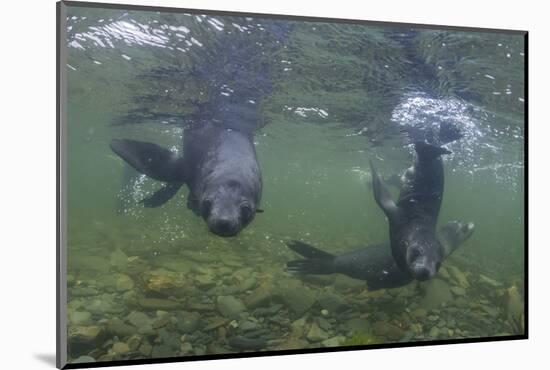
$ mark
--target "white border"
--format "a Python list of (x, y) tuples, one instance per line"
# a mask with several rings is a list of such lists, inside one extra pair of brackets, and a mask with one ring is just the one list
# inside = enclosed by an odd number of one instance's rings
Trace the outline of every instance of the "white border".
[[(3, 197), (0, 209), (2, 217), (1, 237), (2, 255), (1, 327), (2, 368), (53, 369), (55, 349), (55, 59), (55, 2), (51, 0), (9, 1), (3, 4), (2, 35), (2, 121), (1, 170), (0, 193)], [(550, 34), (548, 28), (547, 10), (543, 2), (527, 1), (522, 2), (465, 0), (455, 2), (431, 1), (378, 1), (374, 2), (343, 0), (336, 2), (278, 0), (274, 1), (223, 0), (142, 0), (112, 1), (121, 3), (328, 17), (496, 28), (510, 28), (530, 31), (530, 152), (530, 315), (530, 339), (526, 341), (501, 342), (332, 353), (139, 366), (131, 367), (137, 369), (264, 369), (301, 368), (330, 369), (353, 368), (376, 369), (461, 369), (494, 368), (499, 369), (542, 368), (548, 364), (547, 358), (550, 308), (548, 294), (550, 254), (546, 233), (549, 208), (547, 190), (548, 157), (544, 150), (549, 137), (545, 100), (550, 98), (548, 72)]]

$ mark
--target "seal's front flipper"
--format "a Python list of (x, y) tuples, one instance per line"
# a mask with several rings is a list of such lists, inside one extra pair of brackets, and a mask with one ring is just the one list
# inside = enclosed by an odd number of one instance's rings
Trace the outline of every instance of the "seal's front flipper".
[(182, 158), (178, 158), (177, 154), (152, 143), (123, 139), (113, 139), (110, 144), (111, 149), (124, 160), (139, 172), (144, 174), (156, 180), (168, 182), (184, 182), (183, 162)]
[(370, 161), (371, 170), (372, 178), (372, 184), (374, 196), (376, 202), (390, 220), (395, 219), (399, 215), (399, 210), (396, 204), (392, 198), (390, 192), (382, 180), (379, 174), (376, 170), (374, 166), (372, 161)]
[(155, 208), (160, 206), (164, 204), (176, 194), (183, 184), (184, 183), (169, 183), (164, 186), (149, 197), (142, 200), (143, 205), (148, 208)]

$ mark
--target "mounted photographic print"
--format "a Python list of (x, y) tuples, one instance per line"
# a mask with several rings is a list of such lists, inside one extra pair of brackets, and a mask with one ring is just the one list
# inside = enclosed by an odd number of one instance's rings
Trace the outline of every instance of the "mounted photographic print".
[(58, 368), (68, 368), (284, 354), (527, 338), (526, 231), (527, 31), (496, 30), (94, 3), (60, 2), (58, 14)]

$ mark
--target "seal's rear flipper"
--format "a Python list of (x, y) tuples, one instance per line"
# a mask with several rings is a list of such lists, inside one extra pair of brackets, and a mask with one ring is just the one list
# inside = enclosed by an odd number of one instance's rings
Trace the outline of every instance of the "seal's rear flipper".
[(289, 248), (295, 252), (307, 258), (313, 258), (318, 259), (331, 260), (335, 258), (335, 256), (327, 252), (321, 250), (315, 247), (303, 242), (295, 240), (285, 243)]
[(183, 184), (184, 183), (168, 183), (149, 197), (142, 200), (141, 203), (146, 207), (151, 208), (155, 208), (160, 206), (164, 204), (176, 194)]
[(433, 159), (445, 154), (451, 154), (452, 152), (442, 147), (426, 143), (426, 142), (419, 141), (414, 144), (415, 150), (418, 155), (420, 159)]
[(463, 137), (461, 130), (457, 126), (452, 124), (448, 122), (441, 122), (439, 129), (439, 144), (442, 145), (455, 141)]
[(178, 158), (176, 154), (155, 144), (151, 143), (124, 139), (113, 139), (110, 144), (111, 149), (124, 160), (139, 172), (144, 174), (156, 180), (170, 182), (185, 182), (182, 162), (182, 158)]
[(287, 243), (287, 246), (295, 252), (307, 258), (306, 259), (290, 261), (286, 266), (286, 271), (293, 273), (308, 274), (330, 274), (335, 272), (334, 267), (334, 262), (335, 256), (310, 245), (299, 241), (294, 240)]
[(372, 178), (372, 184), (374, 196), (376, 202), (390, 220), (394, 220), (398, 217), (399, 213), (399, 209), (394, 201), (391, 196), (391, 194), (379, 175), (374, 166), (372, 161), (370, 161), (371, 170)]

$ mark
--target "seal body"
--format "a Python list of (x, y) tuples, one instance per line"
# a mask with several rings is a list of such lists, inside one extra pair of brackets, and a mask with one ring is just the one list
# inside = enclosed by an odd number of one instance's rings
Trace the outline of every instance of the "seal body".
[[(297, 241), (286, 243), (292, 250), (307, 258), (298, 260), (287, 262), (287, 271), (304, 274), (325, 274), (340, 273), (359, 280), (366, 280), (369, 290), (373, 290), (402, 287), (415, 279), (410, 274), (403, 271), (397, 266), (391, 251), (390, 243), (383, 243), (364, 247), (337, 255), (333, 255), (305, 243)], [(444, 259), (450, 255), (466, 240), (474, 233), (474, 224), (455, 221), (450, 221), (438, 231), (437, 237), (441, 249), (440, 253)]]
[(262, 191), (262, 178), (251, 133), (225, 127), (211, 123), (205, 123), (187, 128), (184, 133), (182, 157), (155, 144), (125, 139), (114, 139), (110, 145), (113, 151), (138, 171), (156, 180), (164, 182), (164, 186), (150, 197), (142, 201), (146, 207), (157, 207), (170, 200), (185, 183), (190, 191), (187, 204), (196, 214), (202, 216), (213, 233), (222, 236), (234, 236), (252, 221), (258, 209)]
[(435, 230), (443, 196), (444, 178), (444, 171), (441, 156), (451, 152), (441, 147), (423, 142), (415, 142), (416, 157), (412, 167), (406, 170), (402, 178), (402, 184), (399, 199), (394, 203), (388, 190), (372, 164), (373, 187), (375, 200), (387, 216), (389, 223), (390, 242), (392, 254), (398, 267), (404, 272), (419, 280), (427, 280), (435, 275), (443, 258), (440, 245), (435, 235)]

